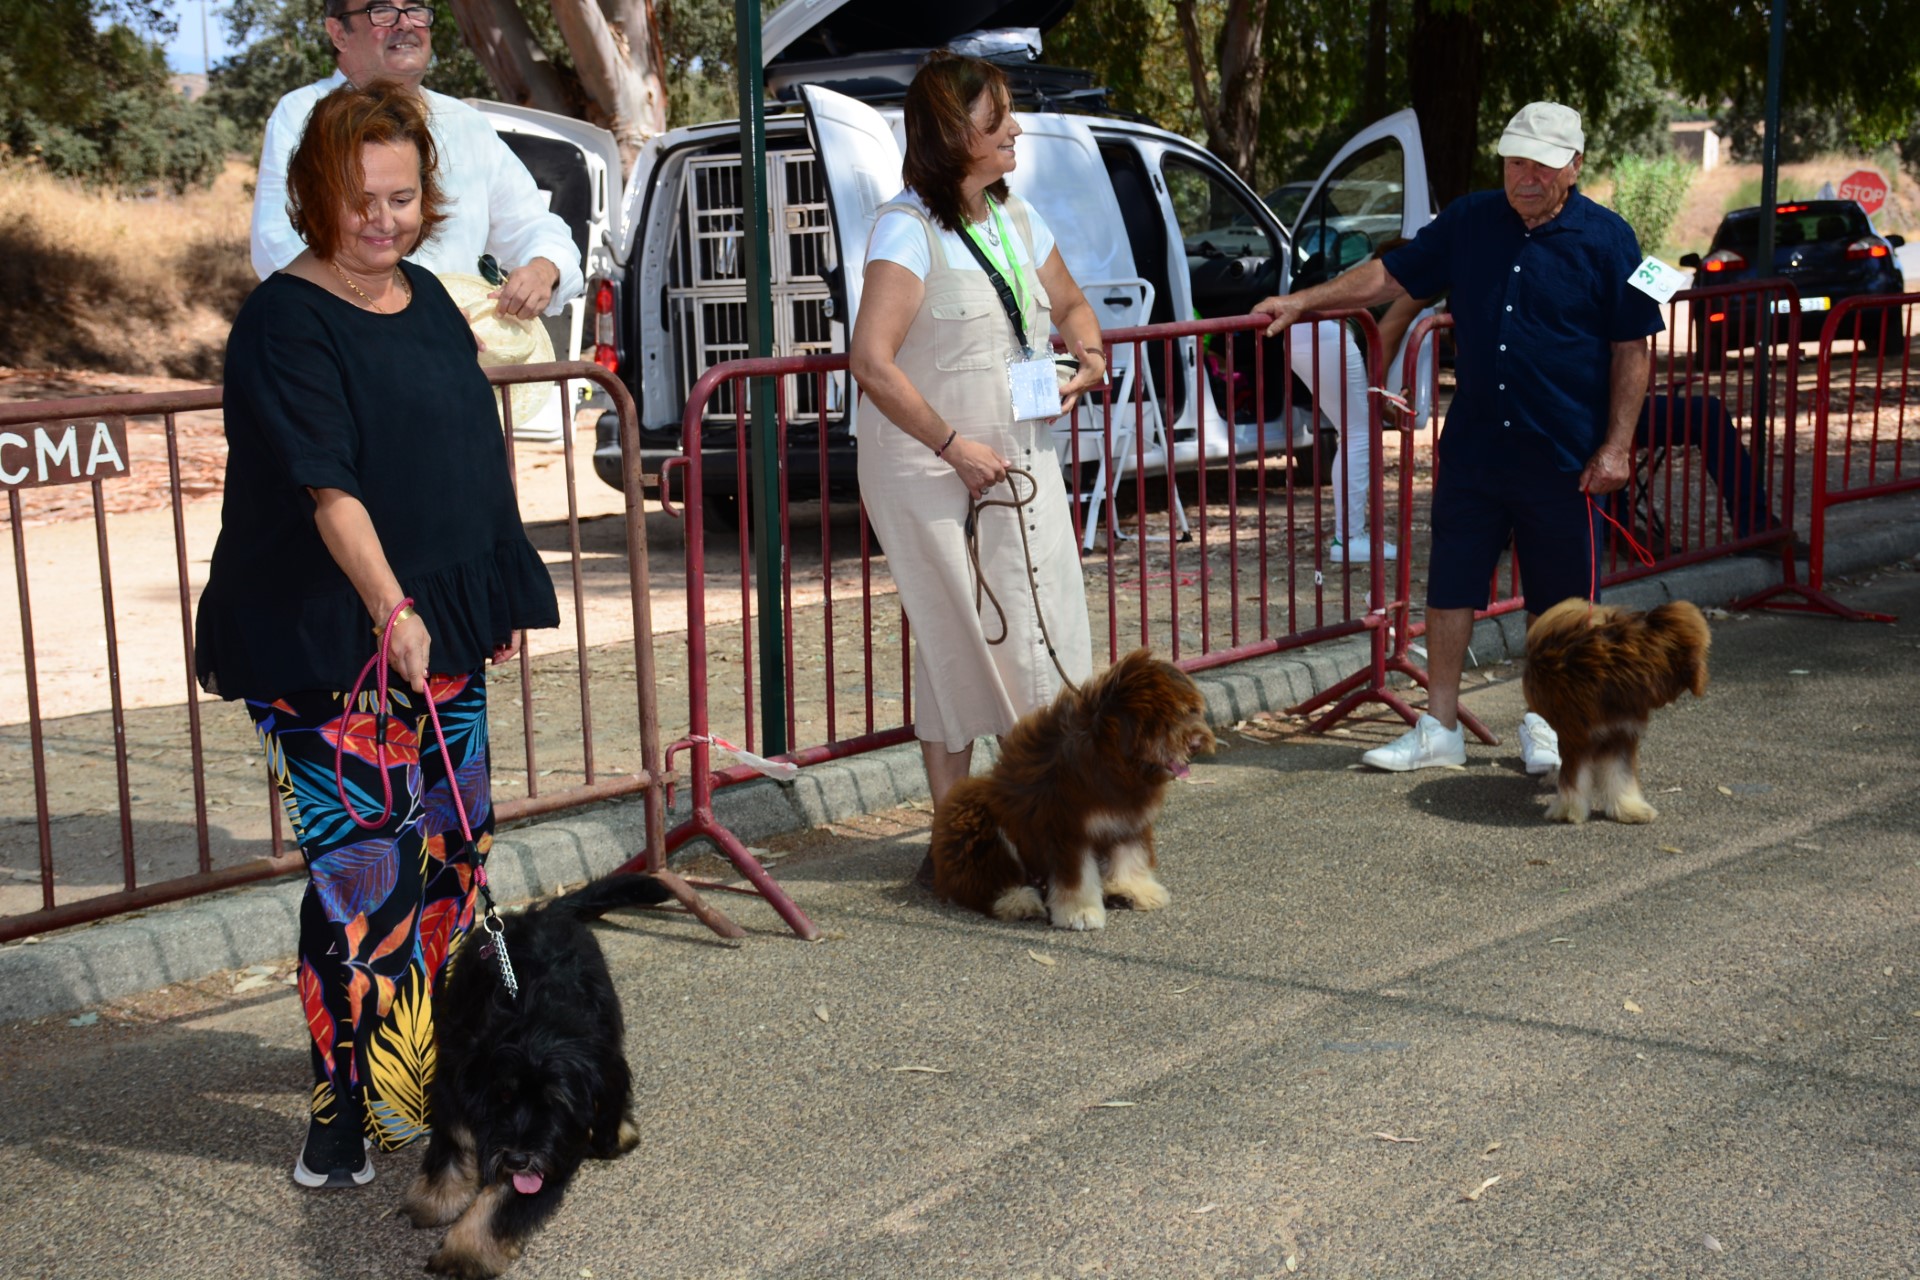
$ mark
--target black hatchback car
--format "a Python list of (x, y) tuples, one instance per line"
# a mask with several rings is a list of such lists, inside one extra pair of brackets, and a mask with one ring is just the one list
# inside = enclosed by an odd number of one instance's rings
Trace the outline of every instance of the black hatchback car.
[[(1892, 251), (1905, 243), (1900, 235), (1881, 237), (1860, 205), (1853, 200), (1813, 200), (1775, 205), (1776, 242), (1771, 270), (1759, 269), (1760, 207), (1731, 211), (1723, 220), (1705, 257), (1690, 253), (1680, 258), (1680, 265), (1694, 268), (1694, 286), (1740, 283), (1775, 277), (1793, 282), (1800, 296), (1803, 341), (1817, 336), (1824, 312), (1847, 297), (1901, 294), (1904, 279)], [(1694, 304), (1694, 343), (1708, 365), (1718, 364), (1727, 352), (1757, 345), (1761, 330), (1754, 313), (1756, 298), (1715, 300), (1713, 305)], [(1868, 351), (1899, 351), (1904, 338), (1898, 310), (1868, 310), (1840, 336), (1860, 340)]]

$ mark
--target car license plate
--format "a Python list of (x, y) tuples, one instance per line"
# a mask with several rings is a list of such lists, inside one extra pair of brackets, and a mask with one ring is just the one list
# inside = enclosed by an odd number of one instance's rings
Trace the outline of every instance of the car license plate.
[[(1829, 310), (1832, 302), (1827, 296), (1802, 298), (1800, 302), (1800, 310), (1804, 312)], [(1776, 314), (1785, 314), (1792, 311), (1792, 301), (1787, 298), (1774, 301), (1773, 310)]]

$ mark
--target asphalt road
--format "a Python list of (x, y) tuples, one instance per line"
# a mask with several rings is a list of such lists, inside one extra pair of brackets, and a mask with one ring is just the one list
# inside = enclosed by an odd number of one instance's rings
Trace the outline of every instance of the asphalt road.
[[(1920, 573), (1900, 568), (1844, 588), (1848, 601), (1901, 614), (1893, 627), (1775, 616), (1716, 620), (1713, 687), (1657, 718), (1643, 757), (1656, 824), (1550, 827), (1512, 748), (1472, 748), (1467, 769), (1381, 776), (1352, 763), (1389, 725), (1311, 739), (1282, 721), (1252, 723), (1172, 796), (1160, 830), (1170, 909), (1116, 915), (1104, 933), (1070, 936), (967, 917), (901, 885), (925, 842), (925, 814), (906, 810), (787, 842), (780, 877), (830, 936), (812, 947), (792, 940), (764, 907), (727, 900), (754, 936), (729, 950), (680, 917), (626, 915), (600, 932), (623, 988), (648, 1135), (632, 1157), (590, 1170), (512, 1274), (525, 1277), (1185, 1277), (1910, 1276), (1920, 1272), (1920, 833), (1912, 776), (1920, 745)], [(435, 1241), (393, 1213), (414, 1161), (389, 1155), (363, 1192), (301, 1193), (286, 1177), (301, 1130), (304, 1032), (294, 995), (275, 980), (239, 996), (223, 981), (116, 1005), (85, 1027), (61, 1018), (0, 1028), (0, 1275), (17, 1276), (393, 1277), (415, 1273)], [(1467, 701), (1509, 734), (1522, 700), (1509, 668)]]

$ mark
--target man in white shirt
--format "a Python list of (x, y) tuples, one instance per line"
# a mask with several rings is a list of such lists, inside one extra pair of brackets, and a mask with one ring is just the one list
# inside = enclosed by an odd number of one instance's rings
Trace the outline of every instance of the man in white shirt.
[(363, 84), (379, 78), (396, 82), (420, 94), (428, 106), (443, 190), (449, 198), (449, 215), (432, 241), (410, 257), (433, 272), (475, 273), (480, 255), (490, 253), (509, 271), (497, 297), (500, 312), (525, 319), (558, 312), (585, 288), (579, 251), (564, 221), (548, 209), (546, 196), (481, 113), (451, 97), (420, 88), (431, 59), (431, 7), (402, 0), (325, 0), (326, 28), (333, 43), (339, 70), (334, 76), (284, 95), (268, 121), (258, 175), (251, 232), (252, 263), (262, 279), (287, 264), (306, 247), (286, 217), (286, 169), (316, 101), (344, 83)]

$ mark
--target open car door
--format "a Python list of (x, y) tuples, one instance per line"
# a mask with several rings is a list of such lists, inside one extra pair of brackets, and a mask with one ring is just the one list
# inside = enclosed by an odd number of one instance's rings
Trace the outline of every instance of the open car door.
[(879, 206), (901, 190), (903, 158), (890, 126), (875, 109), (855, 99), (811, 84), (800, 89), (815, 152), (826, 179), (829, 206), (839, 252), (838, 279), (829, 279), (836, 315), (850, 340), (862, 292), (866, 248)]
[(1290, 292), (1325, 282), (1365, 260), (1391, 239), (1412, 237), (1435, 216), (1417, 116), (1410, 108), (1373, 123), (1344, 145), (1318, 178), (1303, 205), (1292, 234)]

